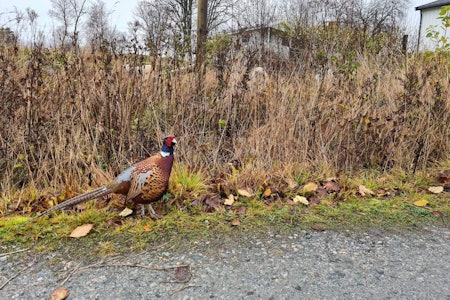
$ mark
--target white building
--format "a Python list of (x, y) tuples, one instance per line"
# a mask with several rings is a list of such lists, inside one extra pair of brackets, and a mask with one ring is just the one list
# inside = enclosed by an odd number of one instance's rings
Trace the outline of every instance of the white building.
[(295, 38), (290, 37), (282, 30), (269, 26), (262, 26), (264, 27), (250, 29), (246, 28), (230, 34), (231, 35), (236, 46), (237, 50), (256, 50), (260, 59), (265, 56), (267, 59), (267, 55), (279, 58), (288, 59), (294, 55), (293, 51), (295, 46), (298, 46), (298, 42)]
[(446, 31), (442, 28), (442, 24), (439, 18), (439, 14), (443, 6), (450, 5), (450, 0), (438, 0), (416, 7), (415, 9), (420, 11), (421, 13), (419, 32), (418, 50), (421, 51), (431, 50), (431, 51), (435, 50), (435, 43), (431, 39), (426, 37), (428, 29), (432, 26), (436, 26), (435, 30), (439, 32), (440, 36), (445, 35), (450, 41), (450, 28)]

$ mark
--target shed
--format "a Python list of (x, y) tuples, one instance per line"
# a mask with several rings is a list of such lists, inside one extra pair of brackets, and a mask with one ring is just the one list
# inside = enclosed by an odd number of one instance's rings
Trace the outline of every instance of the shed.
[(414, 8), (421, 13), (419, 29), (418, 47), (418, 51), (435, 50), (435, 46), (432, 41), (426, 37), (427, 29), (431, 26), (437, 26), (436, 29), (440, 34), (445, 35), (450, 39), (450, 31), (445, 32), (441, 27), (441, 21), (438, 17), (441, 10), (443, 6), (450, 5), (450, 0), (438, 0)]

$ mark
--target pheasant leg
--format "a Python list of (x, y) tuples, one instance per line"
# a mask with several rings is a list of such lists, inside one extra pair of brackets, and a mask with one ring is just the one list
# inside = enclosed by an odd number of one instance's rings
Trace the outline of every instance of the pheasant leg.
[(151, 217), (158, 219), (161, 219), (162, 217), (162, 216), (156, 213), (153, 208), (151, 204), (148, 204), (149, 209), (151, 213), (151, 215), (150, 213)]
[[(148, 204), (148, 206), (150, 213), (150, 217), (151, 217), (155, 219), (161, 219), (162, 217), (162, 216), (156, 213), (151, 204)], [(143, 204), (141, 204), (141, 216), (144, 217), (145, 215), (145, 205)]]

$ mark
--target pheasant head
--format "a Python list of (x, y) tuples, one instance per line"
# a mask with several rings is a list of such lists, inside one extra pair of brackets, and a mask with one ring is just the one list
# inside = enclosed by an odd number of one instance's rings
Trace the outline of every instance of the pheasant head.
[(173, 156), (174, 151), (174, 147), (177, 142), (174, 135), (168, 135), (170, 136), (166, 136), (163, 140), (163, 143), (161, 151), (161, 155), (164, 157), (171, 156)]

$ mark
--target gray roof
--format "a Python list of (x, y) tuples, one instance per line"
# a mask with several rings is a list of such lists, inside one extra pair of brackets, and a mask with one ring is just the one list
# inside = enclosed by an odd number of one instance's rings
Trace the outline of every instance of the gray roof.
[(437, 0), (439, 1), (434, 1), (427, 4), (422, 5), (415, 8), (416, 10), (420, 10), (437, 7), (448, 5), (450, 5), (450, 0)]

